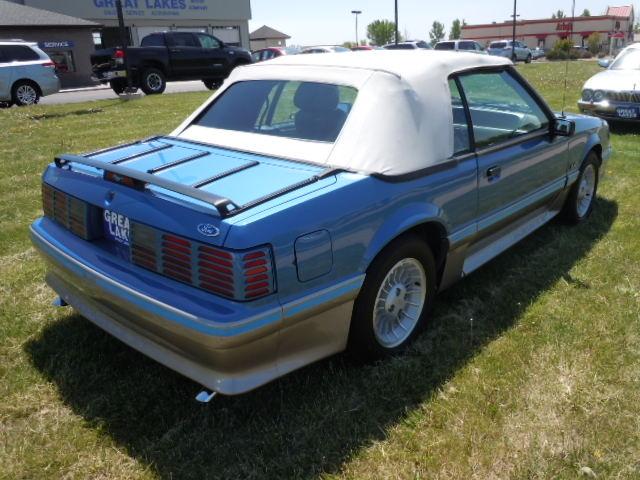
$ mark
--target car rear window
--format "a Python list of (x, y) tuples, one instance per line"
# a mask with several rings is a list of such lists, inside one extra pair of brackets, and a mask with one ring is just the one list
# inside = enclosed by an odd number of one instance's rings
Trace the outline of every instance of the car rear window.
[(274, 80), (243, 81), (232, 85), (217, 98), (196, 120), (193, 124), (205, 127), (315, 141), (334, 142), (339, 134), (357, 96), (357, 90), (352, 87), (324, 83)]
[(506, 42), (492, 42), (489, 48), (496, 48), (494, 49), (506, 48), (507, 45)]
[(37, 52), (36, 52), (27, 46), (19, 45), (5, 45), (1, 47), (3, 51), (5, 57), (5, 61), (9, 62), (16, 61), (32, 61), (39, 60), (40, 58)]
[(392, 50), (399, 49), (413, 49), (417, 48), (412, 44), (404, 43), (401, 43), (397, 44), (393, 44), (387, 45), (383, 48)]
[(455, 46), (455, 42), (441, 42), (435, 45), (435, 50), (453, 50)]
[(476, 46), (475, 42), (469, 41), (460, 41), (458, 45), (458, 49), (461, 50), (475, 50)]

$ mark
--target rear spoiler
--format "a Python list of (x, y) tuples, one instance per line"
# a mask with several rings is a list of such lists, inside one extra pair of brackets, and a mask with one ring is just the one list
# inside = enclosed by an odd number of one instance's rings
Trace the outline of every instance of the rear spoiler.
[(135, 188), (139, 190), (145, 190), (148, 185), (153, 185), (203, 202), (213, 206), (222, 218), (234, 215), (253, 207), (342, 171), (344, 169), (327, 168), (321, 172), (306, 179), (243, 205), (240, 205), (229, 199), (201, 189), (200, 187), (243, 170), (261, 164), (257, 161), (251, 162), (244, 165), (219, 174), (193, 185), (185, 185), (153, 174), (178, 163), (184, 163), (208, 155), (207, 151), (180, 160), (156, 169), (145, 172), (126, 167), (118, 164), (161, 150), (171, 148), (175, 144), (169, 143), (159, 147), (154, 147), (140, 153), (120, 158), (110, 162), (106, 162), (94, 159), (90, 157), (130, 146), (153, 141), (171, 140), (188, 143), (202, 144), (177, 138), (167, 137), (153, 137), (148, 139), (93, 152), (83, 155), (58, 155), (54, 160), (56, 167), (71, 169), (71, 164), (80, 164), (103, 170), (103, 179)]

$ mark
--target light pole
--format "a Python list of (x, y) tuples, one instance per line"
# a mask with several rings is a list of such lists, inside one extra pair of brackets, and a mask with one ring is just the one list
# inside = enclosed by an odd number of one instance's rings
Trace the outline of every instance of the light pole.
[(397, 45), (399, 41), (398, 24), (398, 0), (395, 0), (395, 44)]
[(512, 35), (512, 59), (515, 63), (517, 57), (516, 56), (515, 44), (516, 40), (516, 25), (517, 17), (520, 15), (517, 15), (517, 0), (514, 0), (513, 20)]
[(351, 13), (355, 15), (355, 29), (356, 47), (360, 46), (359, 45), (358, 30), (358, 15), (362, 13), (362, 11), (358, 10), (352, 10)]

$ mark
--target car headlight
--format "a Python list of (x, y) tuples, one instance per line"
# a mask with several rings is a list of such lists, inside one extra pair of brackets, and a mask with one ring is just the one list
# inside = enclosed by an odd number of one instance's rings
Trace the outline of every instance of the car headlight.
[(605, 97), (605, 95), (604, 91), (600, 90), (596, 90), (593, 94), (592, 98), (594, 102), (598, 102), (602, 101)]
[(582, 92), (582, 100), (585, 101), (591, 101), (593, 97), (594, 92), (590, 89), (584, 89)]

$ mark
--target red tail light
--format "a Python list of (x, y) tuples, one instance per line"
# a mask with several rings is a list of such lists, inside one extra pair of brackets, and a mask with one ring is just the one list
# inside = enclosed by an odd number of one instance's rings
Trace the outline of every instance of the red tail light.
[(124, 50), (120, 49), (116, 49), (113, 55), (113, 58), (118, 59), (122, 59), (125, 57), (125, 53)]
[(56, 64), (55, 63), (51, 61), (47, 61), (47, 62), (42, 63), (42, 66), (52, 68), (56, 68)]
[[(220, 248), (198, 242), (132, 221), (130, 228), (130, 252), (129, 261), (138, 266), (176, 280), (215, 294), (238, 301), (254, 300), (275, 292), (276, 286), (272, 252), (270, 246), (263, 246), (248, 250), (239, 251)], [(42, 188), (43, 209), (45, 215), (80, 237), (90, 241), (102, 238), (102, 218), (103, 210), (43, 183)]]
[(87, 240), (92, 240), (101, 236), (100, 223), (100, 210), (80, 200), (54, 188), (43, 182), (42, 190), (43, 211), (45, 215), (63, 226), (78, 236)]
[(273, 272), (271, 251), (269, 247), (260, 247), (254, 250), (238, 252), (203, 244), (175, 235), (167, 233), (133, 222), (131, 241), (131, 260), (134, 264), (215, 294), (239, 301), (252, 300), (275, 292), (275, 281)]

